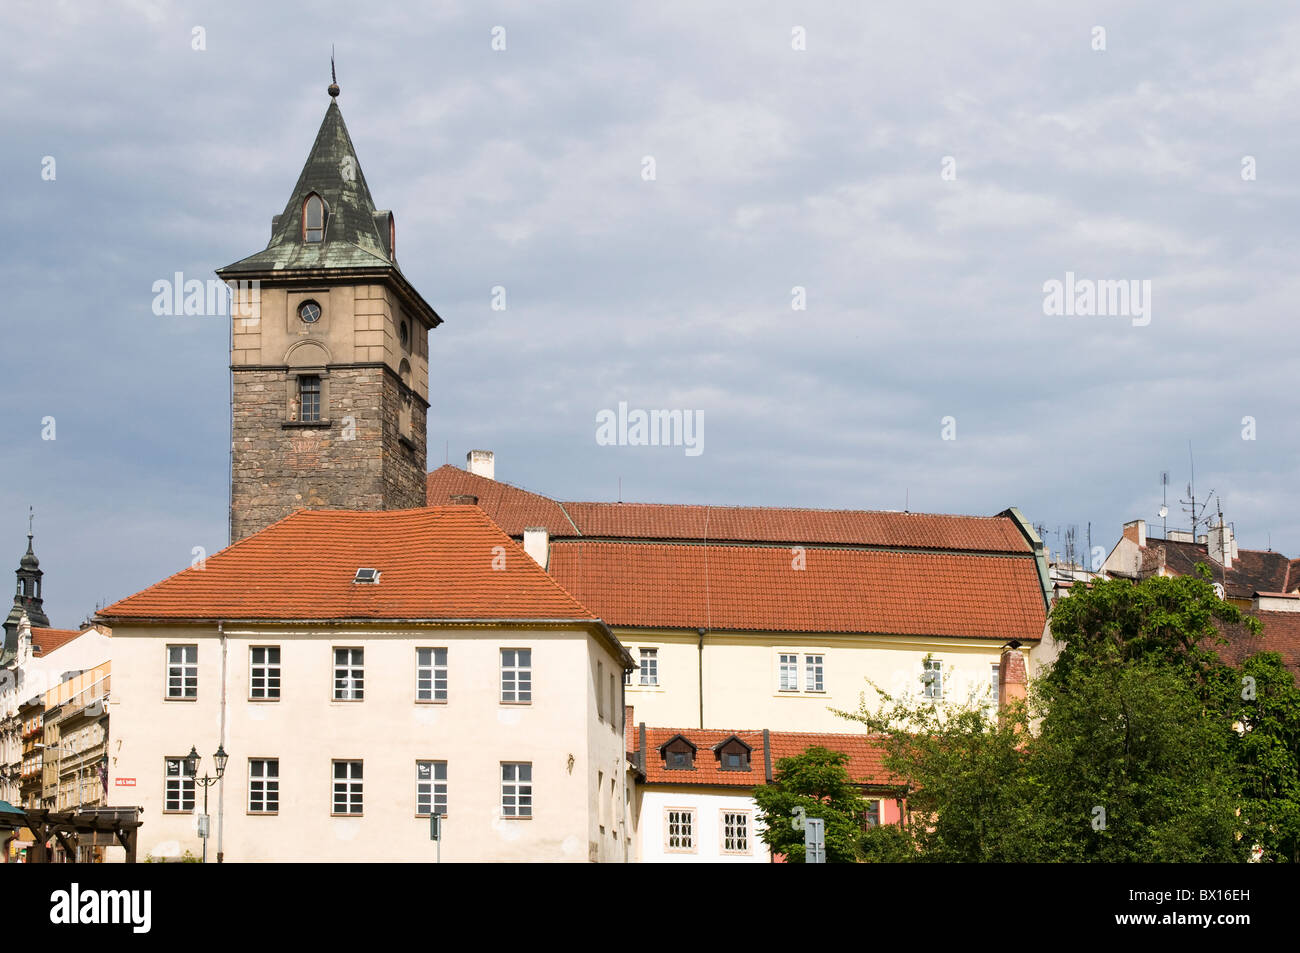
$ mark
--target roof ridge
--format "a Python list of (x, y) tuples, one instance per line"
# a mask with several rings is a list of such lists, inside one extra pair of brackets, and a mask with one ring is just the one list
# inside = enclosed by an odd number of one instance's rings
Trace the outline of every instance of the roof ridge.
[(906, 511), (879, 509), (854, 509), (776, 505), (747, 504), (672, 503), (624, 501), (557, 501), (562, 505), (581, 506), (631, 506), (689, 508), (724, 510), (790, 511), (808, 513), (892, 515), (907, 517), (937, 517), (991, 521), (1006, 520), (1010, 518), (999, 514), (985, 516), (968, 514)]

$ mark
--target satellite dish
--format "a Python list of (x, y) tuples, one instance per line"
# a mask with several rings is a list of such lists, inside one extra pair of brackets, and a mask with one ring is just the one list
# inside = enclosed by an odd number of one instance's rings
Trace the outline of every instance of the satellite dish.
[(1168, 513), (1168, 509), (1166, 505), (1162, 504), (1159, 510), (1159, 516), (1162, 518), (1166, 517)]

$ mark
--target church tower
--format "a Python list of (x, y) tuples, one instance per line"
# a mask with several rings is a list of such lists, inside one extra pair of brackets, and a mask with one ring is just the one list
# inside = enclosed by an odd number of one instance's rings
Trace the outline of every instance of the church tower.
[(428, 334), (442, 319), (406, 279), (396, 262), (394, 214), (376, 209), (338, 105), (339, 86), (329, 85), (331, 101), (306, 162), (284, 210), (272, 218), (271, 237), (266, 249), (216, 271), (231, 288), (232, 452), (230, 534), (233, 543), (302, 507), (374, 510), (421, 507), (425, 504), (426, 416), (428, 406)]
[(43, 609), (43, 599), (41, 593), (43, 572), (39, 567), (39, 561), (33, 552), (33, 536), (29, 531), (27, 552), (20, 559), (19, 567), (16, 571), (17, 581), (12, 608), (4, 624), (4, 639), (0, 647), (0, 664), (17, 652), (17, 631), (24, 611), (33, 627), (50, 627), (50, 622)]

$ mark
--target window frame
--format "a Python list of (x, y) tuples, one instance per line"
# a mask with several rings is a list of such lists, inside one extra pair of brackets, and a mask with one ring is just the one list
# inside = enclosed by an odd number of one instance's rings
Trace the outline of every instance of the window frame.
[[(281, 698), (282, 682), (282, 654), (280, 645), (249, 645), (248, 702), (279, 702)], [(267, 695), (260, 697), (254, 695), (254, 681), (259, 677), (269, 683), (273, 677), (276, 684), (274, 690), (267, 683), (263, 688)], [(275, 651), (277, 660), (273, 663), (268, 659), (258, 664), (254, 659), (254, 653), (258, 651), (268, 652)], [(266, 673), (260, 676), (255, 674), (260, 668)], [(273, 670), (274, 676), (268, 674)], [(274, 696), (268, 694), (273, 690)]]
[[(448, 817), (448, 764), (447, 760), (431, 759), (416, 759), (416, 785), (415, 818), (430, 818), (433, 808), (438, 806), (440, 799), (442, 808), (438, 815), (444, 818)], [(427, 784), (428, 789), (429, 810), (421, 811), (421, 786)], [(430, 778), (425, 782), (420, 777), (420, 765), (430, 765)], [(437, 778), (438, 765), (442, 770), (442, 779)], [(439, 796), (439, 785), (442, 789)]]
[[(825, 694), (825, 653), (804, 653), (805, 692), (816, 694)], [(816, 675), (816, 687), (812, 686), (814, 671)], [(817, 659), (815, 667), (811, 660)]]
[[(753, 825), (754, 819), (752, 810), (744, 808), (732, 808), (724, 807), (719, 809), (719, 825), (718, 829), (720, 854), (728, 856), (752, 856), (754, 836)], [(728, 820), (729, 816), (743, 819), (743, 826), (738, 835), (733, 835), (733, 840), (743, 840), (744, 847), (727, 848), (728, 832)]]
[[(883, 803), (881, 798), (865, 798), (868, 807), (864, 814), (864, 824), (868, 827), (880, 826), (883, 812)], [(873, 816), (875, 818), (874, 823), (870, 820)], [(874, 804), (874, 808), (870, 807)]]
[[(533, 809), (535, 800), (533, 772), (533, 762), (504, 762), (500, 762), (499, 781), (500, 786), (498, 806), (503, 820), (530, 820), (534, 817)], [(516, 768), (516, 778), (506, 779), (506, 768)], [(506, 805), (508, 785), (511, 789), (510, 795), (516, 799), (514, 805)], [(519, 777), (519, 768), (526, 768), (529, 776), (525, 779)], [(513, 807), (517, 813), (507, 813), (507, 807)], [(518, 803), (520, 798), (527, 798), (527, 804)], [(523, 793), (520, 789), (526, 786), (527, 794)], [(526, 810), (527, 813), (518, 813)]]
[[(197, 786), (194, 773), (186, 773), (189, 767), (186, 756), (164, 756), (164, 793), (162, 814), (192, 814), (197, 806)], [(179, 763), (179, 808), (172, 808), (167, 805), (172, 802), (169, 794), (169, 786), (171, 782), (167, 762), (175, 761)], [(189, 780), (189, 806), (185, 807), (186, 801), (185, 783)]]
[[(638, 686), (644, 688), (660, 688), (658, 657), (658, 647), (638, 647)], [(647, 669), (647, 662), (651, 664)]]
[[(663, 817), (663, 848), (666, 853), (698, 854), (698, 811), (696, 807), (665, 806)], [(686, 829), (684, 835), (681, 829), (683, 819), (673, 820), (672, 814), (679, 814), (686, 818)], [(672, 846), (674, 835), (680, 840), (684, 838), (690, 842), (686, 845)], [(672, 833), (674, 824), (679, 828), (677, 834)]]
[[(357, 817), (364, 816), (364, 759), (331, 758), (331, 817)], [(345, 785), (345, 805), (351, 809), (352, 804), (353, 784), (356, 783), (359, 811), (338, 812), (338, 786), (341, 782)], [(347, 775), (341, 779), (336, 771), (339, 765), (358, 766), (359, 772), (353, 777), (350, 766)]]
[[(166, 643), (164, 654), (164, 701), (184, 701), (190, 702), (198, 700), (199, 680), (198, 643)], [(184, 661), (184, 654), (179, 665), (181, 672), (179, 676), (181, 694), (175, 695), (171, 694), (172, 666), (171, 655), (172, 649), (193, 649), (194, 663)], [(186, 687), (185, 682), (189, 676), (185, 673), (193, 665), (194, 695), (183, 694)]]
[[(324, 242), (327, 214), (323, 198), (318, 193), (312, 192), (304, 200), (302, 211), (302, 226), (301, 239), (304, 244), (318, 244)], [(319, 225), (312, 224), (309, 215), (313, 208), (319, 211)], [(311, 237), (313, 232), (319, 233), (317, 237)]]
[[(415, 703), (420, 704), (433, 704), (446, 705), (449, 700), (449, 669), (448, 648), (444, 646), (417, 646), (415, 650), (416, 654), (415, 681)], [(430, 698), (420, 698), (421, 682), (427, 680), (429, 685)], [(421, 652), (429, 652), (429, 665), (422, 665), (421, 660)], [(442, 684), (441, 692), (443, 697), (438, 698), (440, 680)], [(428, 671), (428, 679), (422, 678), (422, 672)], [(438, 662), (438, 653), (442, 653), (442, 663)]]
[[(528, 706), (533, 703), (534, 685), (531, 647), (507, 647), (499, 647), (498, 657), (499, 665), (498, 692), (498, 703), (503, 705)], [(507, 699), (507, 673), (511, 674), (511, 687), (508, 691), (516, 697)], [(527, 653), (527, 663), (523, 665), (519, 664), (519, 652)], [(506, 652), (514, 653), (512, 664), (506, 665)], [(526, 688), (519, 687), (524, 680), (520, 678), (520, 673), (526, 673)], [(518, 698), (525, 693), (528, 698)]]
[[(273, 816), (279, 814), (280, 789), (279, 758), (249, 757), (247, 763), (246, 814), (256, 816)], [(261, 782), (263, 786), (260, 798), (263, 805), (273, 801), (276, 807), (272, 810), (254, 808), (254, 782)], [(254, 764), (262, 765), (263, 774), (259, 776), (254, 775)], [(275, 775), (266, 774), (267, 767), (274, 765)], [(274, 791), (269, 790), (270, 785), (274, 785)]]
[(995, 707), (1000, 707), (1000, 663), (991, 663), (991, 704)]
[[(798, 693), (799, 652), (786, 652), (778, 651), (777, 656), (778, 692), (787, 694)], [(789, 685), (787, 685), (787, 672), (790, 676)]]
[[(942, 659), (926, 658), (922, 660), (923, 682), (923, 697), (935, 701), (943, 701), (943, 666)], [(937, 678), (926, 678), (926, 673), (934, 672)], [(937, 681), (937, 692), (934, 686)]]
[[(332, 660), (332, 702), (363, 702), (365, 689), (364, 658), (364, 647), (358, 646), (331, 646)], [(347, 689), (357, 697), (340, 697), (339, 672), (341, 667), (351, 672), (360, 669), (360, 689), (353, 688)], [(338, 659), (338, 652), (349, 652), (348, 661), (344, 666), (340, 666)], [(351, 661), (353, 652), (361, 653), (361, 661), (359, 667)], [(347, 680), (353, 681), (350, 675)]]
[[(310, 423), (321, 424), (327, 419), (323, 414), (323, 403), (324, 389), (322, 375), (314, 373), (301, 373), (296, 375), (297, 415), (297, 422), (306, 424)], [(313, 414), (308, 416), (307, 402), (305, 398), (309, 394), (314, 395)]]

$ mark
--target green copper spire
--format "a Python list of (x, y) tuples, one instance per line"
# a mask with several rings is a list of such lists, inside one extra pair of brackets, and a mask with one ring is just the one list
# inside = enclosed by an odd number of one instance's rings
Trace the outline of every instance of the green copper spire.
[[(331, 101), (303, 169), (283, 212), (273, 219), (272, 238), (264, 250), (219, 270), (218, 275), (236, 277), (242, 273), (293, 270), (396, 268), (396, 263), (389, 247), (391, 213), (377, 210), (337, 102), (339, 87), (335, 81), (328, 89)], [(308, 241), (304, 218), (306, 203), (315, 194), (324, 202), (323, 240)]]

